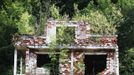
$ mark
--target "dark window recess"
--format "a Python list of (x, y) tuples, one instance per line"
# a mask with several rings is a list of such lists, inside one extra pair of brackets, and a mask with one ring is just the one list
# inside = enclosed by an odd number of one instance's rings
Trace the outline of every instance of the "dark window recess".
[(37, 65), (38, 67), (42, 67), (47, 64), (50, 64), (51, 60), (48, 55), (49, 54), (41, 54), (37, 55)]
[(57, 61), (52, 63), (51, 60), (51, 59), (48, 54), (38, 54), (37, 57), (37, 67), (46, 67), (50, 69), (50, 75), (58, 75), (59, 73), (59, 60), (58, 62), (59, 58), (59, 55), (55, 55), (57, 56)]
[(85, 75), (97, 75), (101, 72), (106, 68), (106, 61), (107, 55), (85, 55), (84, 64), (85, 62)]
[[(74, 43), (75, 35), (75, 27), (57, 27), (56, 30), (56, 35), (57, 43), (59, 44), (63, 44), (63, 41), (65, 45), (66, 44)], [(61, 36), (60, 37), (61, 32), (62, 31), (65, 33)]]

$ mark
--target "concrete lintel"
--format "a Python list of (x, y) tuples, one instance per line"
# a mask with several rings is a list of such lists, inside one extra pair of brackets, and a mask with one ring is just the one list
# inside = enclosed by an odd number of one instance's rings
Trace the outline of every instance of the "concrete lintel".
[(106, 55), (108, 53), (102, 53), (98, 52), (94, 52), (92, 53), (83, 53), (86, 55)]
[[(117, 49), (117, 47), (109, 46), (69, 46), (66, 48), (71, 49)], [(37, 49), (49, 49), (49, 46), (28, 46), (28, 48)], [(56, 48), (58, 49), (62, 48), (64, 47), (60, 46), (58, 47)]]

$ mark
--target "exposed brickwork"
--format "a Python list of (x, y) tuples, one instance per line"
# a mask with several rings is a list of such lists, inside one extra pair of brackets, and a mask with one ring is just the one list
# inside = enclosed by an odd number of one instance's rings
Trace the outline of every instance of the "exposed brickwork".
[(36, 74), (37, 62), (37, 57), (35, 53), (31, 52), (28, 51), (30, 50), (26, 51), (26, 56), (25, 60), (26, 68), (26, 74), (35, 75)]
[[(74, 75), (84, 75), (84, 54), (82, 51), (88, 50), (92, 50), (92, 52), (100, 53), (95, 51), (102, 49), (103, 52), (107, 52), (107, 58), (106, 63), (107, 61), (107, 66), (105, 70), (100, 74), (103, 75), (108, 75), (112, 74), (113, 75), (119, 75), (117, 71), (118, 65), (118, 54), (115, 55), (116, 52), (109, 52), (108, 48), (109, 49), (112, 51), (114, 51), (116, 48), (118, 53), (117, 44), (117, 36), (115, 35), (90, 35), (90, 25), (87, 24), (89, 23), (83, 22), (79, 22), (71, 21), (65, 22), (67, 21), (49, 21), (47, 24), (45, 32), (46, 34), (46, 36), (42, 35), (43, 36), (34, 36), (28, 35), (18, 36), (18, 35), (13, 37), (13, 41), (16, 48), (16, 49), (20, 50), (29, 49), (37, 50), (37, 52), (40, 52), (42, 49), (42, 52), (49, 52), (49, 46), (51, 43), (51, 38), (53, 35), (53, 38), (56, 37), (56, 26), (63, 25), (71, 27), (75, 27), (75, 37), (74, 42), (68, 45), (69, 47), (68, 46), (69, 50), (71, 47), (71, 50), (73, 53), (73, 58), (71, 57), (71, 53), (69, 53), (68, 57), (64, 59), (58, 58), (60, 59), (59, 61), (60, 75), (69, 75), (72, 73), (74, 73)], [(26, 56), (25, 60), (26, 70), (25, 69), (26, 75), (34, 75), (36, 67), (37, 57), (34, 53), (27, 50), (26, 52)], [(79, 49), (83, 49), (79, 53), (76, 49), (75, 47), (79, 47)], [(62, 46), (60, 45), (58, 45), (56, 50), (62, 48)], [(115, 73), (115, 68), (116, 70), (116, 74)], [(77, 51), (72, 50), (73, 49), (74, 49)], [(83, 48), (86, 47), (88, 48)], [(72, 66), (73, 63), (73, 68)], [(46, 50), (48, 51), (45, 51)]]
[(71, 57), (69, 53), (68, 57), (64, 58), (65, 59), (60, 58), (60, 60), (58, 61), (60, 61), (59, 65), (60, 69), (60, 75), (70, 75), (71, 71)]
[(102, 73), (102, 75), (115, 75), (114, 71), (115, 73), (115, 53), (113, 52), (108, 52), (107, 55), (107, 67)]
[(74, 75), (84, 75), (84, 60), (83, 62), (84, 57), (84, 53), (82, 52), (73, 52), (74, 57), (73, 55), (73, 62), (74, 60), (73, 64), (74, 68), (73, 66), (74, 71), (73, 69), (74, 72)]

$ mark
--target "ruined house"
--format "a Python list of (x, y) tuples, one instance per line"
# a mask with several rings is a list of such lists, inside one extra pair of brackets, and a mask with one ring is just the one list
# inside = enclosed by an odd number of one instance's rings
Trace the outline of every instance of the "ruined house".
[[(69, 58), (63, 59), (58, 58), (56, 66), (57, 64), (58, 68), (58, 75), (119, 75), (119, 64), (118, 53), (117, 36), (115, 35), (96, 35), (90, 34), (90, 25), (87, 25), (89, 24), (85, 22), (67, 21), (48, 21), (46, 26), (45, 28), (44, 35), (41, 36), (27, 35), (14, 36), (13, 41), (14, 39), (15, 44), (14, 59), (14, 75), (53, 75), (49, 69), (48, 68), (42, 65), (50, 63), (49, 53), (50, 54), (51, 53), (50, 49), (50, 45), (52, 42), (52, 38), (56, 38), (56, 35), (58, 27), (63, 26), (70, 28), (74, 28), (74, 29), (73, 33), (76, 34), (72, 36), (74, 37), (73, 42), (67, 45), (67, 49), (69, 50), (68, 57)], [(64, 46), (59, 44), (59, 45), (56, 46), (56, 54), (58, 55), (60, 51), (60, 49)], [(22, 52), (23, 54), (21, 59), (19, 60), (21, 61), (17, 61), (18, 57), (17, 55), (18, 52)], [(26, 62), (22, 62), (23, 59)], [(64, 62), (61, 61), (64, 60)], [(21, 68), (25, 67), (24, 68), (24, 69)], [(18, 71), (19, 69), (19, 73)]]

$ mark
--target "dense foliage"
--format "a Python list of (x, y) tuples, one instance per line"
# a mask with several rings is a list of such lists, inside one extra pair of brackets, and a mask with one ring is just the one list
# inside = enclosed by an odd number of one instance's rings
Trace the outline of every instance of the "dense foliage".
[[(68, 20), (75, 20), (79, 21), (84, 20), (90, 23), (92, 30), (91, 28), (91, 33), (94, 34), (107, 34), (111, 35), (116, 34), (118, 35), (118, 42), (120, 53), (120, 74), (123, 75), (133, 75), (134, 67), (134, 39), (134, 0), (0, 0), (0, 75), (12, 75), (13, 63), (13, 50), (14, 50), (12, 42), (12, 35), (16, 34), (21, 34), (40, 35), (44, 33), (45, 22), (46, 22), (48, 18), (52, 17), (59, 20), (61, 19)], [(65, 31), (68, 32), (70, 31)], [(65, 53), (67, 52), (62, 52)]]

